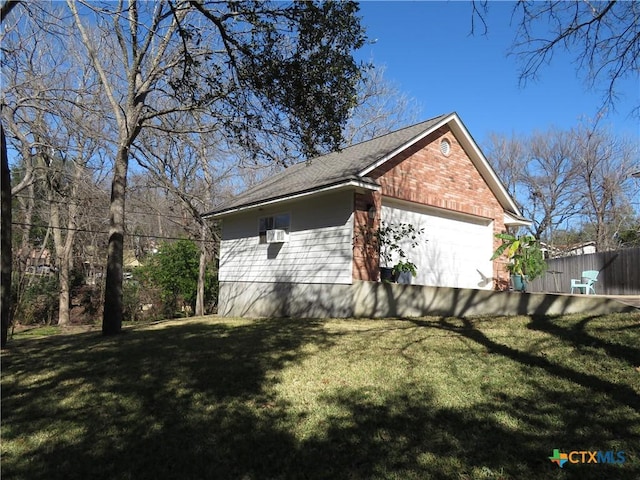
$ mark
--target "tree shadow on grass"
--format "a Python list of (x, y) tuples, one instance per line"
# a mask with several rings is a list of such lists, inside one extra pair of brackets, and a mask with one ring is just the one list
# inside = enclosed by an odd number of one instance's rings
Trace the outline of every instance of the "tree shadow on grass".
[[(539, 331), (551, 334), (578, 348), (588, 347), (591, 348), (599, 348), (605, 350), (608, 355), (618, 358), (636, 366), (640, 365), (640, 348), (610, 342), (601, 338), (595, 336), (586, 331), (587, 326), (592, 322), (596, 321), (602, 316), (598, 315), (588, 316), (582, 320), (566, 327), (560, 325), (554, 321), (558, 317), (556, 316), (533, 316), (528, 328)], [(626, 326), (623, 330), (637, 330), (640, 335), (640, 312), (637, 315), (637, 323)]]
[[(537, 394), (532, 398), (501, 394), (496, 397), (496, 403), (485, 405), (488, 415), (499, 410), (509, 413), (512, 417), (524, 420), (531, 428), (519, 427), (515, 436), (506, 434), (504, 438), (510, 439), (503, 453), (516, 446), (521, 453), (523, 465), (529, 463), (532, 468), (529, 472), (535, 472), (532, 458), (541, 458), (540, 441), (545, 435), (534, 442), (527, 432), (543, 429), (548, 432), (548, 440), (541, 445), (548, 445), (549, 452), (554, 448), (563, 447), (569, 450), (626, 450), (628, 461), (624, 468), (600, 464), (595, 472), (592, 465), (573, 465), (568, 478), (606, 478), (635, 479), (640, 478), (640, 466), (636, 459), (640, 442), (640, 399), (635, 388), (608, 380), (606, 373), (586, 373), (537, 355), (494, 341), (474, 325), (473, 320), (441, 318), (438, 322), (423, 321), (419, 319), (409, 319), (413, 324), (432, 329), (453, 332), (486, 348), (489, 354), (500, 355), (515, 361), (525, 369), (540, 368), (552, 376), (576, 385), (576, 389), (587, 393), (575, 394), (557, 390), (531, 379), (527, 383), (535, 387)], [(637, 349), (608, 343), (581, 332), (586, 322), (582, 321), (570, 332), (557, 326), (551, 327), (546, 322), (544, 330), (559, 337), (564, 341), (578, 345), (587, 342), (596, 344), (624, 360), (637, 359)], [(551, 416), (556, 416), (562, 411), (561, 430), (548, 421)], [(535, 319), (533, 323), (540, 329), (540, 319)], [(523, 448), (527, 444), (539, 446), (531, 449)], [(483, 407), (479, 405), (475, 412), (481, 412)], [(535, 478), (546, 478), (543, 474)], [(479, 418), (487, 418), (480, 413)], [(550, 478), (560, 478), (551, 474)]]
[[(599, 465), (596, 470), (586, 465), (574, 465), (562, 471), (548, 459), (554, 448), (585, 449), (608, 449), (611, 444), (625, 437), (628, 442), (638, 441), (638, 436), (628, 424), (607, 421), (588, 399), (576, 400), (572, 395), (560, 395), (542, 387), (535, 399), (504, 394), (494, 402), (477, 404), (472, 408), (435, 407), (431, 399), (402, 392), (389, 397), (382, 405), (368, 403), (360, 391), (348, 390), (326, 399), (351, 412), (350, 425), (344, 425), (344, 420), (332, 424), (324, 437), (308, 441), (297, 455), (302, 465), (314, 464), (325, 465), (325, 475), (310, 475), (304, 478), (349, 478), (518, 479), (528, 478), (545, 479), (572, 478), (591, 479), (614, 478), (635, 480), (640, 472), (637, 465)], [(559, 426), (557, 417), (561, 410), (565, 417)], [(503, 419), (508, 417), (518, 425), (507, 425)], [(621, 445), (620, 451), (631, 445)]]
[[(640, 471), (635, 465), (590, 467), (577, 465), (561, 471), (547, 459), (554, 448), (607, 448), (615, 439), (639, 442), (637, 421), (625, 422), (607, 417), (606, 412), (615, 413), (630, 393), (609, 394), (603, 404), (587, 396), (580, 398), (537, 384), (535, 397), (493, 391), (490, 400), (463, 409), (439, 404), (430, 386), (408, 380), (397, 390), (385, 389), (377, 396), (363, 388), (346, 385), (327, 392), (321, 399), (330, 412), (319, 428), (302, 439), (291, 432), (308, 415), (274, 393), (282, 369), (304, 360), (312, 351), (331, 349), (342, 333), (325, 329), (322, 322), (285, 320), (212, 324), (187, 323), (154, 330), (135, 331), (107, 340), (97, 336), (24, 342), (22, 352), (3, 357), (3, 371), (10, 373), (10, 380), (3, 379), (3, 442), (29, 442), (19, 457), (3, 445), (2, 477), (21, 479), (209, 479), (341, 479), (400, 478), (467, 479), (574, 478), (638, 478)], [(523, 364), (532, 364), (599, 393), (610, 385), (493, 341), (468, 322), (442, 320), (438, 322), (410, 321), (421, 328), (457, 334)], [(39, 374), (25, 389), (20, 380), (35, 371)]]
[[(414, 324), (454, 332), (484, 347), (491, 353), (498, 354), (511, 359), (525, 366), (541, 368), (551, 375), (558, 377), (577, 384), (592, 391), (610, 395), (618, 401), (640, 411), (640, 399), (637, 394), (632, 388), (625, 385), (619, 385), (596, 374), (581, 372), (561, 364), (552, 361), (542, 356), (520, 350), (492, 340), (483, 332), (474, 326), (473, 321), (469, 319), (456, 319), (454, 323), (450, 319), (442, 318), (437, 325), (430, 322), (425, 323), (420, 320), (411, 320)], [(623, 348), (625, 352), (634, 351), (634, 348)], [(554, 328), (551, 333), (558, 334)]]
[[(284, 452), (292, 448), (292, 439), (283, 427), (286, 405), (281, 405), (269, 388), (283, 367), (304, 357), (303, 346), (310, 343), (321, 349), (330, 345), (331, 339), (316, 321), (266, 320), (238, 325), (186, 323), (154, 330), (132, 331), (111, 339), (86, 334), (80, 344), (77, 338), (57, 338), (13, 344), (24, 351), (3, 357), (3, 371), (12, 373), (11, 380), (3, 380), (3, 438), (8, 441), (28, 440), (27, 455), (15, 458), (10, 451), (3, 451), (2, 474), (7, 477), (31, 479), (72, 478), (243, 478), (267, 478), (276, 476)], [(24, 389), (20, 382), (21, 376), (38, 371), (37, 380)]]

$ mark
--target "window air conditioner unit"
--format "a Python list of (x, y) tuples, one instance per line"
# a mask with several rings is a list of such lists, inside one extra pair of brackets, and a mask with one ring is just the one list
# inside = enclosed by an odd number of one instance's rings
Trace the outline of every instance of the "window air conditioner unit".
[(287, 242), (289, 237), (288, 233), (284, 230), (280, 229), (275, 229), (271, 230), (267, 230), (266, 233), (267, 243), (283, 243)]

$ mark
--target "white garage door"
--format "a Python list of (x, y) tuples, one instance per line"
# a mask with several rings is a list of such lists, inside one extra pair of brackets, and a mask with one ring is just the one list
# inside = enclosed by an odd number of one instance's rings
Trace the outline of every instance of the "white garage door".
[(493, 228), (491, 220), (467, 215), (459, 215), (444, 210), (418, 207), (385, 199), (382, 207), (381, 220), (391, 223), (409, 223), (418, 228), (425, 228), (424, 237), (427, 241), (414, 248), (404, 244), (408, 259), (417, 265), (417, 277), (412, 279), (411, 283), (423, 285), (483, 289), (491, 289), (493, 285), (492, 277), (493, 273), (491, 258), (493, 245)]

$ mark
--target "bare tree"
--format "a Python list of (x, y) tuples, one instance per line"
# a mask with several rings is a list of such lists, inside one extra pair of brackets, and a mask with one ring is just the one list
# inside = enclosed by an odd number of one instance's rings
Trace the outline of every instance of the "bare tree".
[[(552, 1), (542, 2), (532, 1), (518, 2), (514, 8), (514, 16), (520, 19), (518, 37), (514, 45), (514, 52), (524, 60), (520, 78), (525, 81), (536, 77), (542, 66), (550, 62), (555, 52), (563, 48), (572, 52), (577, 69), (582, 72), (591, 88), (596, 88), (601, 84), (606, 86), (603, 93), (603, 107), (614, 105), (619, 93), (617, 89), (620, 81), (628, 77), (637, 78), (640, 65), (640, 6), (638, 2), (614, 1), (591, 2), (578, 0), (574, 1)], [(539, 35), (542, 28), (550, 33), (545, 36)], [(640, 104), (632, 106), (637, 115)]]
[(138, 164), (145, 168), (147, 188), (164, 190), (177, 201), (179, 208), (182, 213), (182, 228), (193, 238), (200, 237), (200, 254), (198, 286), (195, 311), (196, 315), (204, 315), (205, 276), (207, 263), (215, 254), (215, 248), (220, 242), (214, 227), (202, 218), (202, 214), (210, 210), (216, 201), (231, 194), (231, 181), (239, 175), (244, 161), (241, 151), (232, 145), (216, 131), (209, 129), (206, 112), (190, 112), (189, 114), (171, 115), (165, 116), (155, 130), (172, 131), (173, 135), (158, 136), (143, 132), (134, 154)]
[[(23, 234), (21, 251), (23, 256), (31, 253), (29, 234), (36, 202), (36, 190), (41, 196), (41, 208), (44, 207), (55, 249), (54, 261), (59, 281), (59, 309), (58, 324), (69, 324), (70, 288), (70, 275), (73, 264), (74, 240), (84, 206), (79, 194), (84, 182), (93, 183), (93, 172), (88, 170), (89, 165), (96, 167), (95, 160), (103, 129), (100, 95), (91, 65), (80, 53), (72, 35), (66, 36), (64, 41), (44, 30), (35, 22), (22, 20), (10, 35), (5, 35), (6, 61), (12, 67), (3, 71), (5, 90), (3, 94), (3, 121), (8, 125), (14, 147), (21, 157), (25, 172), (24, 177), (13, 193), (17, 195), (21, 186), (26, 185), (26, 196), (20, 194), (19, 203), (23, 205)], [(62, 33), (63, 24), (57, 24), (57, 30)]]
[(419, 118), (419, 106), (415, 100), (400, 92), (396, 86), (384, 78), (385, 68), (381, 67), (368, 69), (358, 88), (357, 103), (353, 109), (343, 131), (344, 140), (343, 147), (371, 139), (417, 122)]
[(85, 142), (76, 146), (56, 153), (47, 172), (45, 188), (49, 205), (50, 217), (50, 222), (55, 250), (55, 258), (59, 283), (59, 292), (58, 325), (70, 324), (71, 283), (71, 272), (73, 267), (76, 232), (80, 229), (83, 210), (89, 202), (79, 194), (88, 192), (84, 185), (93, 183), (92, 173), (88, 166), (89, 162), (93, 157), (95, 146), (89, 138)]
[[(357, 7), (351, 2), (315, 4), (310, 2), (287, 4), (275, 2), (227, 3), (188, 1), (164, 1), (145, 3), (132, 0), (97, 9), (87, 2), (78, 3), (68, 0), (67, 4), (110, 104), (117, 134), (110, 212), (110, 228), (103, 326), (103, 334), (117, 333), (121, 330), (122, 312), (122, 268), (126, 185), (131, 148), (140, 133), (164, 115), (207, 105), (219, 128), (253, 151), (255, 156), (268, 156), (269, 138), (286, 137), (305, 154), (315, 153), (320, 148), (334, 148), (340, 142), (340, 128), (353, 101), (354, 86), (358, 79), (359, 70), (350, 53), (364, 42), (364, 37), (356, 15)], [(209, 32), (215, 33), (214, 39), (209, 42)]]
[[(10, 180), (3, 184), (3, 189), (8, 188), (10, 192), (9, 211), (14, 198), (20, 209), (19, 219), (20, 226), (18, 232), (22, 241), (18, 250), (18, 270), (21, 277), (30, 251), (30, 235), (33, 216), (36, 208), (34, 183), (43, 173), (44, 162), (38, 162), (47, 146), (40, 141), (36, 132), (42, 132), (45, 123), (46, 109), (41, 108), (48, 87), (40, 81), (45, 77), (42, 66), (38, 64), (42, 50), (39, 45), (35, 49), (32, 41), (41, 31), (39, 26), (31, 22), (29, 16), (24, 20), (15, 20), (18, 16), (3, 17), (2, 51), (2, 112), (3, 133), (9, 137), (4, 139), (18, 155), (19, 164), (12, 177), (19, 182), (11, 187), (11, 175), (5, 153), (6, 167)], [(8, 239), (3, 245), (3, 252), (13, 253), (12, 242)], [(3, 215), (3, 219), (14, 219), (12, 210), (7, 216)], [(21, 73), (26, 70), (31, 73), (25, 76)], [(24, 34), (16, 35), (23, 28)], [(20, 193), (25, 193), (17, 198)]]
[(513, 138), (508, 139), (494, 134), (490, 137), (492, 144), (488, 150), (488, 156), (494, 167), (505, 182), (508, 190), (519, 201), (523, 214), (533, 222), (530, 231), (539, 240), (552, 243), (556, 229), (578, 213), (579, 208), (575, 200), (578, 194), (576, 190), (577, 172), (573, 162), (572, 137), (569, 133), (554, 129), (543, 132), (535, 133), (531, 137), (520, 139)]
[[(1, 239), (0, 272), (0, 348), (4, 348), (7, 344), (9, 327), (11, 323), (11, 295), (12, 273), (12, 222), (11, 189), (11, 177), (8, 159), (7, 145), (3, 121), (0, 125), (0, 132), (1, 192), (1, 218), (0, 235)], [(0, 7), (0, 24), (4, 24), (4, 20), (19, 2), (15, 1), (3, 1)]]
[(546, 132), (533, 134), (529, 141), (528, 147), (529, 157), (522, 168), (523, 179), (529, 191), (528, 202), (523, 206), (525, 214), (529, 214), (534, 221), (533, 234), (538, 239), (542, 239), (553, 244), (554, 232), (570, 218), (576, 215), (579, 208), (576, 201), (578, 192), (576, 188), (577, 168), (573, 160), (573, 145), (569, 134), (556, 129), (551, 129)]
[(625, 223), (632, 211), (630, 200), (634, 187), (634, 183), (631, 175), (640, 168), (638, 145), (624, 138), (617, 137), (598, 125), (597, 121), (590, 125), (583, 125), (573, 130), (572, 135), (575, 146), (574, 161), (578, 173), (579, 183), (578, 187), (581, 194), (577, 199), (582, 207), (581, 213), (593, 227), (597, 252), (614, 248), (617, 243), (615, 235), (621, 225)]
[(532, 221), (531, 234), (552, 245), (560, 239), (560, 230), (579, 228), (591, 230), (598, 250), (612, 248), (615, 244), (615, 232), (624, 225), (634, 222), (631, 205), (634, 183), (630, 175), (639, 168), (637, 145), (598, 126), (597, 122), (590, 126), (581, 126), (568, 131), (553, 129), (521, 139), (507, 138), (493, 135), (486, 155), (501, 178), (506, 179), (506, 187), (520, 205), (524, 215)]
[[(350, 53), (364, 43), (364, 37), (354, 2), (326, 3), (298, 2), (290, 4), (275, 2), (256, 2), (236, 3), (171, 0), (149, 3), (132, 0), (98, 6), (90, 2), (76, 2), (69, 0), (66, 5), (72, 16), (53, 16), (52, 25), (64, 25), (70, 19), (81, 40), (108, 106), (104, 116), (107, 126), (102, 130), (112, 135), (114, 162), (111, 192), (109, 238), (103, 334), (120, 332), (122, 317), (122, 270), (125, 227), (125, 201), (129, 161), (140, 133), (159, 124), (163, 116), (207, 107), (214, 129), (246, 148), (253, 160), (271, 161), (303, 155), (308, 156), (339, 147), (341, 128), (353, 103), (360, 69)], [(54, 10), (52, 6), (38, 5), (44, 13)], [(279, 155), (288, 148), (288, 157)]]
[(520, 176), (521, 168), (526, 159), (524, 140), (512, 135), (510, 138), (496, 133), (489, 134), (489, 141), (486, 150), (488, 159), (495, 170), (499, 173), (499, 177), (512, 197), (516, 199), (520, 198), (520, 189), (521, 191)]
[[(553, 60), (553, 56), (560, 50), (567, 50), (572, 56), (578, 72), (583, 76), (590, 88), (599, 90), (603, 85), (601, 112), (619, 104), (620, 82), (627, 78), (638, 78), (640, 55), (640, 3), (633, 1), (619, 1), (549, 0), (545, 1), (528, 0), (516, 2), (513, 8), (511, 21), (517, 24), (517, 31), (511, 52), (522, 61), (520, 79), (523, 84), (538, 77), (542, 68)], [(477, 30), (476, 19), (480, 23), (485, 34), (488, 29), (487, 23), (489, 4), (486, 0), (474, 0), (472, 4), (472, 33)], [(633, 114), (640, 115), (640, 104), (630, 104), (638, 99), (625, 99), (623, 103), (631, 106)]]
[[(103, 321), (103, 334), (120, 333), (123, 313), (123, 292), (122, 288), (126, 182), (129, 162), (129, 149), (144, 125), (161, 112), (147, 108), (147, 99), (164, 76), (170, 76), (172, 70), (177, 64), (172, 45), (180, 22), (187, 12), (181, 11), (171, 18), (164, 3), (155, 4), (153, 10), (147, 13), (151, 20), (147, 31), (139, 21), (138, 2), (131, 2), (126, 9), (120, 2), (113, 10), (103, 9), (95, 11), (88, 5), (80, 3), (86, 9), (85, 14), (92, 14), (93, 21), (82, 17), (76, 2), (69, 0), (67, 4), (72, 13), (74, 22), (111, 108), (111, 114), (115, 122), (114, 129), (117, 135), (109, 216), (109, 241)], [(170, 18), (168, 25), (161, 25), (166, 17)], [(170, 109), (178, 108), (174, 103)], [(92, 28), (95, 21), (98, 28)]]

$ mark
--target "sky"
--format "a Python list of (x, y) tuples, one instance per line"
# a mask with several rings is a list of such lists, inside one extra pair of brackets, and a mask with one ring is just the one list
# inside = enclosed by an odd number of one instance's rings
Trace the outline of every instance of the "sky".
[[(594, 118), (602, 101), (601, 93), (588, 89), (583, 76), (578, 76), (572, 57), (563, 51), (556, 52), (550, 65), (544, 66), (537, 81), (521, 86), (519, 82), (519, 63), (515, 57), (507, 55), (515, 35), (515, 25), (510, 26), (513, 2), (490, 2), (487, 20), (488, 31), (485, 36), (481, 27), (471, 36), (472, 6), (468, 1), (365, 1), (360, 2), (360, 16), (371, 41), (358, 52), (358, 58), (385, 67), (385, 79), (395, 85), (400, 92), (416, 100), (421, 107), (421, 120), (456, 111), (478, 144), (484, 146), (490, 133), (526, 135), (551, 128), (569, 129), (578, 125), (580, 121)], [(632, 138), (640, 144), (640, 121), (631, 116), (632, 105), (637, 105), (640, 97), (640, 80), (637, 76), (624, 82), (619, 92), (621, 96), (615, 113), (609, 113), (601, 122), (615, 134)]]

